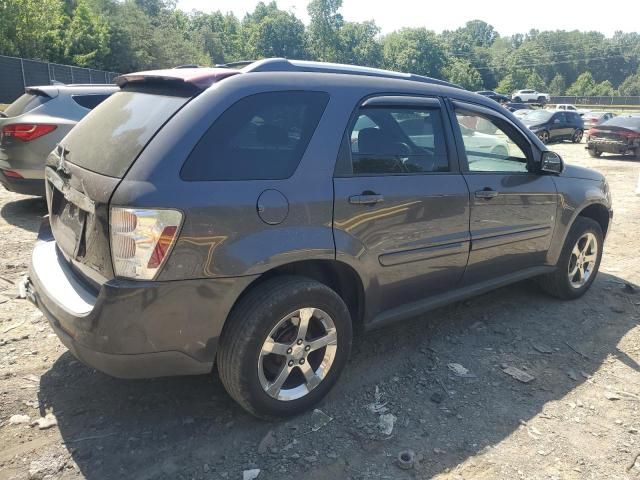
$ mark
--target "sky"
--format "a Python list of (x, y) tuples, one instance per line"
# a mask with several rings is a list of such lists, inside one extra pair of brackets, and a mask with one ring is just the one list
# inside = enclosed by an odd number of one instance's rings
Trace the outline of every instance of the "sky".
[[(527, 32), (533, 28), (540, 30), (566, 30), (599, 31), (610, 37), (617, 30), (632, 32), (639, 30), (640, 0), (618, 0), (613, 8), (607, 8), (603, 3), (560, 0), (538, 0), (534, 2), (514, 2), (483, 0), (343, 0), (342, 14), (347, 21), (357, 21), (374, 20), (384, 34), (403, 27), (422, 27), (439, 32), (457, 28), (469, 20), (480, 19), (492, 25), (502, 36)], [(225, 12), (231, 11), (241, 18), (248, 12), (252, 11), (259, 0), (178, 0), (178, 7), (187, 11), (195, 9), (207, 12), (218, 10)], [(308, 0), (276, 0), (280, 9), (291, 11), (308, 24), (306, 8)]]

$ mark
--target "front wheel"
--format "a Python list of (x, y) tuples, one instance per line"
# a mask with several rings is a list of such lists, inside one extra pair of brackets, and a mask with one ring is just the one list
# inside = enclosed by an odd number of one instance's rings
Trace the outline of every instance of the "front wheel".
[(514, 102), (518, 103), (522, 103), (522, 101), (521, 97), (515, 97), (514, 100)]
[(249, 412), (260, 418), (269, 419), (292, 416), (308, 410), (325, 396), (337, 380), (347, 361), (351, 347), (352, 329), (350, 314), (342, 298), (326, 285), (304, 277), (286, 276), (267, 280), (245, 296), (233, 310), (221, 336), (217, 358), (217, 365), (221, 380), (230, 396)]
[(576, 129), (572, 137), (572, 142), (575, 143), (581, 143), (583, 136), (583, 130), (579, 129)]
[(538, 132), (538, 137), (541, 141), (543, 144), (547, 144), (549, 142), (550, 138), (549, 132), (545, 130), (539, 133)]
[(595, 279), (599, 268), (603, 249), (603, 233), (599, 224), (590, 218), (582, 217), (577, 217), (568, 234), (555, 271), (540, 278), (539, 284), (548, 293), (560, 299), (576, 299), (583, 295), (589, 288)]

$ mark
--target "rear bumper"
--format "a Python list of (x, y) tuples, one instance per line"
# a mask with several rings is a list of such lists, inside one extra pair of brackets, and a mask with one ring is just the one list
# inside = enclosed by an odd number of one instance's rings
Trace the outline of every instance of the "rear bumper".
[(142, 378), (209, 373), (213, 366), (219, 337), (225, 320), (238, 295), (253, 279), (248, 277), (229, 279), (188, 280), (172, 282), (143, 282), (110, 280), (95, 291), (84, 283), (57, 248), (45, 220), (35, 247), (27, 285), (28, 298), (41, 310), (64, 345), (82, 362), (112, 376), (124, 378)]
[(43, 179), (19, 178), (7, 177), (2, 169), (0, 170), (0, 183), (9, 191), (21, 194), (28, 195), (45, 197), (45, 185)]
[(634, 151), (640, 148), (639, 145), (632, 144), (615, 141), (596, 141), (588, 140), (587, 143), (586, 149), (605, 153), (620, 154), (624, 154), (631, 151)]

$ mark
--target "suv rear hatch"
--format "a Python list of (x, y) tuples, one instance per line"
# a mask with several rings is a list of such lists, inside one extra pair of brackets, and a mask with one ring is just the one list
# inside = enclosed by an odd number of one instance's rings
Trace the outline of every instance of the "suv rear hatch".
[(122, 89), (101, 104), (83, 119), (60, 143), (47, 159), (45, 171), (47, 201), (52, 232), (59, 249), (75, 270), (95, 288), (114, 277), (110, 251), (109, 230), (109, 202), (118, 185), (148, 143), (179, 110), (202, 91), (216, 81), (239, 72), (227, 69), (182, 69), (125, 75), (116, 80)]

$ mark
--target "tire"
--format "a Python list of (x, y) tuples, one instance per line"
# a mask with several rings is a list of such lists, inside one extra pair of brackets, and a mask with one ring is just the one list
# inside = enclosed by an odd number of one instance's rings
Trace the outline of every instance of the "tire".
[[(598, 272), (603, 250), (603, 233), (599, 224), (590, 218), (578, 216), (568, 234), (557, 264), (557, 268), (553, 273), (540, 277), (539, 283), (543, 290), (555, 297), (566, 300), (576, 299), (582, 296), (589, 288), (595, 279)], [(579, 277), (581, 268), (577, 268), (575, 248), (580, 249), (580, 245), (584, 246), (589, 241), (595, 242), (597, 250), (586, 256), (584, 262), (582, 271), (589, 271), (588, 276), (584, 275), (582, 283), (574, 281)], [(576, 275), (570, 280), (570, 266), (572, 271), (576, 271)], [(592, 264), (587, 262), (586, 258), (593, 256)]]
[(522, 103), (522, 101), (521, 97), (518, 96), (513, 99), (513, 101), (516, 103)]
[(640, 160), (640, 147), (639, 147), (635, 149), (633, 157), (636, 160)]
[[(217, 366), (221, 381), (230, 396), (251, 414), (267, 420), (293, 416), (308, 410), (325, 396), (336, 382), (349, 357), (352, 337), (352, 325), (349, 310), (340, 296), (326, 285), (305, 277), (283, 276), (268, 280), (254, 288), (233, 308), (221, 335), (217, 357)], [(304, 311), (314, 310), (308, 321), (309, 329), (300, 345), (298, 326)], [(329, 344), (316, 350), (306, 351), (312, 348), (312, 341), (331, 337), (327, 324), (334, 329), (335, 335)], [(284, 372), (286, 380), (279, 388), (276, 381)], [(312, 377), (312, 382), (308, 384), (303, 369)], [(277, 348), (282, 353), (265, 353), (265, 347), (272, 352)], [(276, 342), (267, 348), (267, 337)]]
[(545, 105), (547, 101), (546, 98), (547, 97), (538, 97), (537, 101), (538, 101), (539, 104), (544, 105)]
[(571, 139), (572, 142), (575, 143), (581, 143), (583, 136), (584, 132), (580, 129), (576, 129)]
[(507, 148), (499, 145), (499, 146), (494, 147), (491, 152), (494, 155), (500, 157), (508, 158), (509, 157), (509, 153)]
[(537, 134), (538, 138), (540, 139), (543, 144), (548, 144), (550, 140), (550, 135), (548, 131), (547, 130), (543, 130), (543, 131)]
[(587, 149), (589, 156), (594, 158), (598, 158), (602, 156), (602, 152), (598, 151), (594, 149)]

